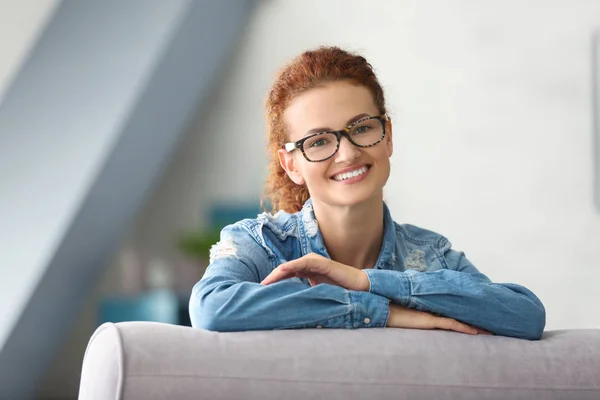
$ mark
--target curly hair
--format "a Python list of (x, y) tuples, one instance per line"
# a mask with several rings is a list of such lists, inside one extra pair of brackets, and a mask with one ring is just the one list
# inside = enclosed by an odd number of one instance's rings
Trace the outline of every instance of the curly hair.
[(299, 55), (283, 68), (276, 78), (268, 94), (266, 102), (266, 118), (268, 139), (267, 152), (269, 160), (268, 168), (269, 172), (261, 205), (266, 198), (271, 203), (272, 211), (282, 210), (292, 213), (299, 211), (310, 196), (306, 186), (294, 184), (280, 164), (278, 150), (283, 148), (288, 139), (282, 115), (292, 99), (296, 96), (312, 88), (334, 81), (346, 81), (366, 87), (372, 93), (375, 103), (379, 110), (380, 114), (386, 113), (384, 95), (383, 90), (370, 63), (361, 55), (346, 51), (338, 47), (319, 47), (318, 49), (307, 51)]

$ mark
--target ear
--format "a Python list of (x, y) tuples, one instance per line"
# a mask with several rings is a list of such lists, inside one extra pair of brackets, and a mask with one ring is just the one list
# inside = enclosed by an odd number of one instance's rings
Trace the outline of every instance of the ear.
[(386, 133), (385, 138), (388, 155), (388, 157), (391, 157), (393, 153), (393, 137), (392, 122), (390, 117), (389, 116), (386, 122)]
[(293, 153), (289, 153), (284, 149), (278, 149), (278, 155), (280, 164), (292, 181), (298, 185), (304, 185), (305, 181), (304, 179), (298, 170), (296, 165), (296, 161)]

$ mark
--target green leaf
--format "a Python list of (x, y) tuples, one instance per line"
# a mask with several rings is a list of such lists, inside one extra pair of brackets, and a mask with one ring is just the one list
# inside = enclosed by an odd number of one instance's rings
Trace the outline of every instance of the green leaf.
[(198, 258), (206, 260), (209, 258), (210, 248), (220, 240), (220, 234), (221, 228), (214, 228), (204, 232), (189, 232), (181, 235), (178, 242), (178, 247), (180, 251), (186, 255), (194, 258)]

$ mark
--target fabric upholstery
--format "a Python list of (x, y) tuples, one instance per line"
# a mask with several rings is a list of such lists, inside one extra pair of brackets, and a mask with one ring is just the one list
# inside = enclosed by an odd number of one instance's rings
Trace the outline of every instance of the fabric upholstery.
[(80, 392), (80, 400), (115, 399), (133, 400), (163, 399), (460, 399), (600, 399), (600, 330), (559, 330), (545, 332), (542, 341), (533, 341), (486, 335), (472, 336), (453, 332), (379, 328), (351, 330), (317, 329), (220, 333), (180, 326), (148, 322), (127, 322), (101, 325), (90, 340), (83, 364)]

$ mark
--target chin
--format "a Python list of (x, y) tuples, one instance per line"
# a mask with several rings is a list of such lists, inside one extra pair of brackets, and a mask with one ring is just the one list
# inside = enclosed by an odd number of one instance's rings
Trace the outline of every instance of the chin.
[(371, 201), (375, 198), (383, 198), (383, 191), (381, 190), (367, 192), (351, 194), (346, 194), (342, 196), (337, 196), (334, 198), (332, 198), (330, 204), (339, 205), (339, 206), (348, 207), (356, 206), (366, 202)]

